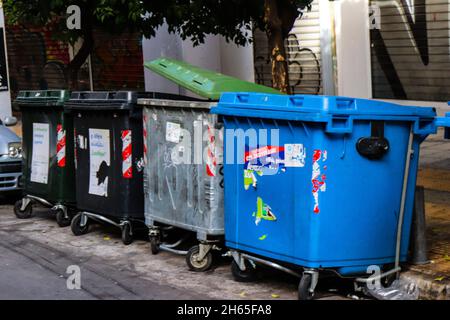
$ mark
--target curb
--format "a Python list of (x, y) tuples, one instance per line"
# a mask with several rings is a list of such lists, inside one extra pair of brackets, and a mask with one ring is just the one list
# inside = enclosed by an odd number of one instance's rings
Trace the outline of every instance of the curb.
[(450, 300), (450, 279), (445, 279), (442, 281), (437, 281), (429, 275), (410, 270), (405, 272), (401, 273), (400, 279), (401, 279), (407, 282), (414, 283), (419, 287), (419, 300)]

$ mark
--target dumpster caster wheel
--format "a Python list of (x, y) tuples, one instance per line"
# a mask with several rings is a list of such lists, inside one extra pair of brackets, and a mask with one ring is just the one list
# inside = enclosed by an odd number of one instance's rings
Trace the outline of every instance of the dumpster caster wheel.
[(302, 275), (298, 288), (298, 299), (301, 300), (312, 300), (314, 296), (314, 292), (311, 292), (310, 290), (312, 282), (312, 275), (307, 273), (306, 273)]
[(240, 269), (238, 265), (234, 259), (233, 260), (231, 266), (231, 271), (234, 278), (237, 282), (251, 282), (255, 280), (256, 280), (256, 270), (251, 264), (251, 263), (246, 260), (244, 261), (246, 269), (244, 271)]
[(66, 218), (63, 210), (59, 209), (56, 213), (56, 221), (59, 227), (64, 228), (62, 227), (67, 227), (71, 225), (71, 221), (70, 218)]
[(151, 253), (154, 255), (158, 254), (160, 250), (159, 239), (157, 236), (150, 236), (150, 241)]
[(129, 223), (125, 223), (122, 228), (122, 236), (121, 236), (123, 244), (125, 245), (129, 245), (133, 242), (133, 238), (131, 234), (131, 227)]
[(190, 270), (193, 271), (198, 272), (202, 272), (206, 271), (211, 268), (212, 262), (213, 262), (212, 253), (208, 252), (205, 257), (201, 260), (199, 262), (198, 257), (200, 253), (200, 248), (197, 244), (196, 246), (191, 247), (187, 254), (186, 259), (187, 264)]
[(82, 216), (81, 212), (72, 219), (71, 226), (71, 230), (74, 235), (77, 236), (83, 235), (88, 233), (89, 229), (89, 221), (86, 217), (86, 224), (83, 226), (81, 226)]
[(32, 213), (32, 207), (31, 203), (27, 205), (23, 211), (21, 209), (23, 200), (19, 200), (15, 203), (14, 208), (14, 212), (17, 218), (22, 219), (26, 219), (31, 217)]

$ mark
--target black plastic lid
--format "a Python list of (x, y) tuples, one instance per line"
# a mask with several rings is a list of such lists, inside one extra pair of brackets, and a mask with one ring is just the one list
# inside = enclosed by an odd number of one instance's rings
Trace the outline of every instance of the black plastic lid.
[(65, 90), (27, 90), (23, 91), (19, 91), (14, 103), (20, 107), (51, 107), (62, 108), (64, 104), (69, 98), (69, 91)]
[(142, 108), (136, 104), (138, 99), (160, 99), (197, 101), (199, 99), (195, 99), (179, 95), (156, 92), (146, 92), (124, 91), (80, 91), (78, 92), (72, 92), (70, 99), (65, 104), (65, 108), (71, 110), (132, 110), (135, 108)]

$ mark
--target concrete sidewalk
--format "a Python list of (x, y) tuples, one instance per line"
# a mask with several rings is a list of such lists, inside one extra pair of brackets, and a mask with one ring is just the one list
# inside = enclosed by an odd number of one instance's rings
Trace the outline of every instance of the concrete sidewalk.
[(417, 184), (425, 187), (425, 204), (427, 232), (428, 258), (430, 262), (428, 264), (417, 266), (408, 266), (407, 271), (402, 273), (402, 278), (406, 280), (415, 282), (420, 287), (420, 299), (441, 299), (450, 300), (450, 140), (442, 140), (443, 133), (441, 129), (437, 135), (430, 136), (422, 145), (421, 153), (419, 174)]

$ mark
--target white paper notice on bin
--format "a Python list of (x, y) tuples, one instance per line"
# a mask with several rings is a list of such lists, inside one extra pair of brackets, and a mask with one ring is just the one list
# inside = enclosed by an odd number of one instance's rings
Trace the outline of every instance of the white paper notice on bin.
[(171, 122), (167, 122), (166, 125), (166, 141), (175, 143), (179, 143), (180, 142), (181, 134), (181, 128), (180, 124)]
[(50, 142), (49, 137), (49, 123), (33, 123), (33, 142), (32, 157), (31, 172), (30, 181), (43, 184), (48, 184), (49, 159), (49, 146)]
[(89, 143), (90, 165), (89, 190), (89, 194), (107, 197), (108, 195), (108, 183), (110, 168), (110, 131), (106, 129), (89, 129)]

